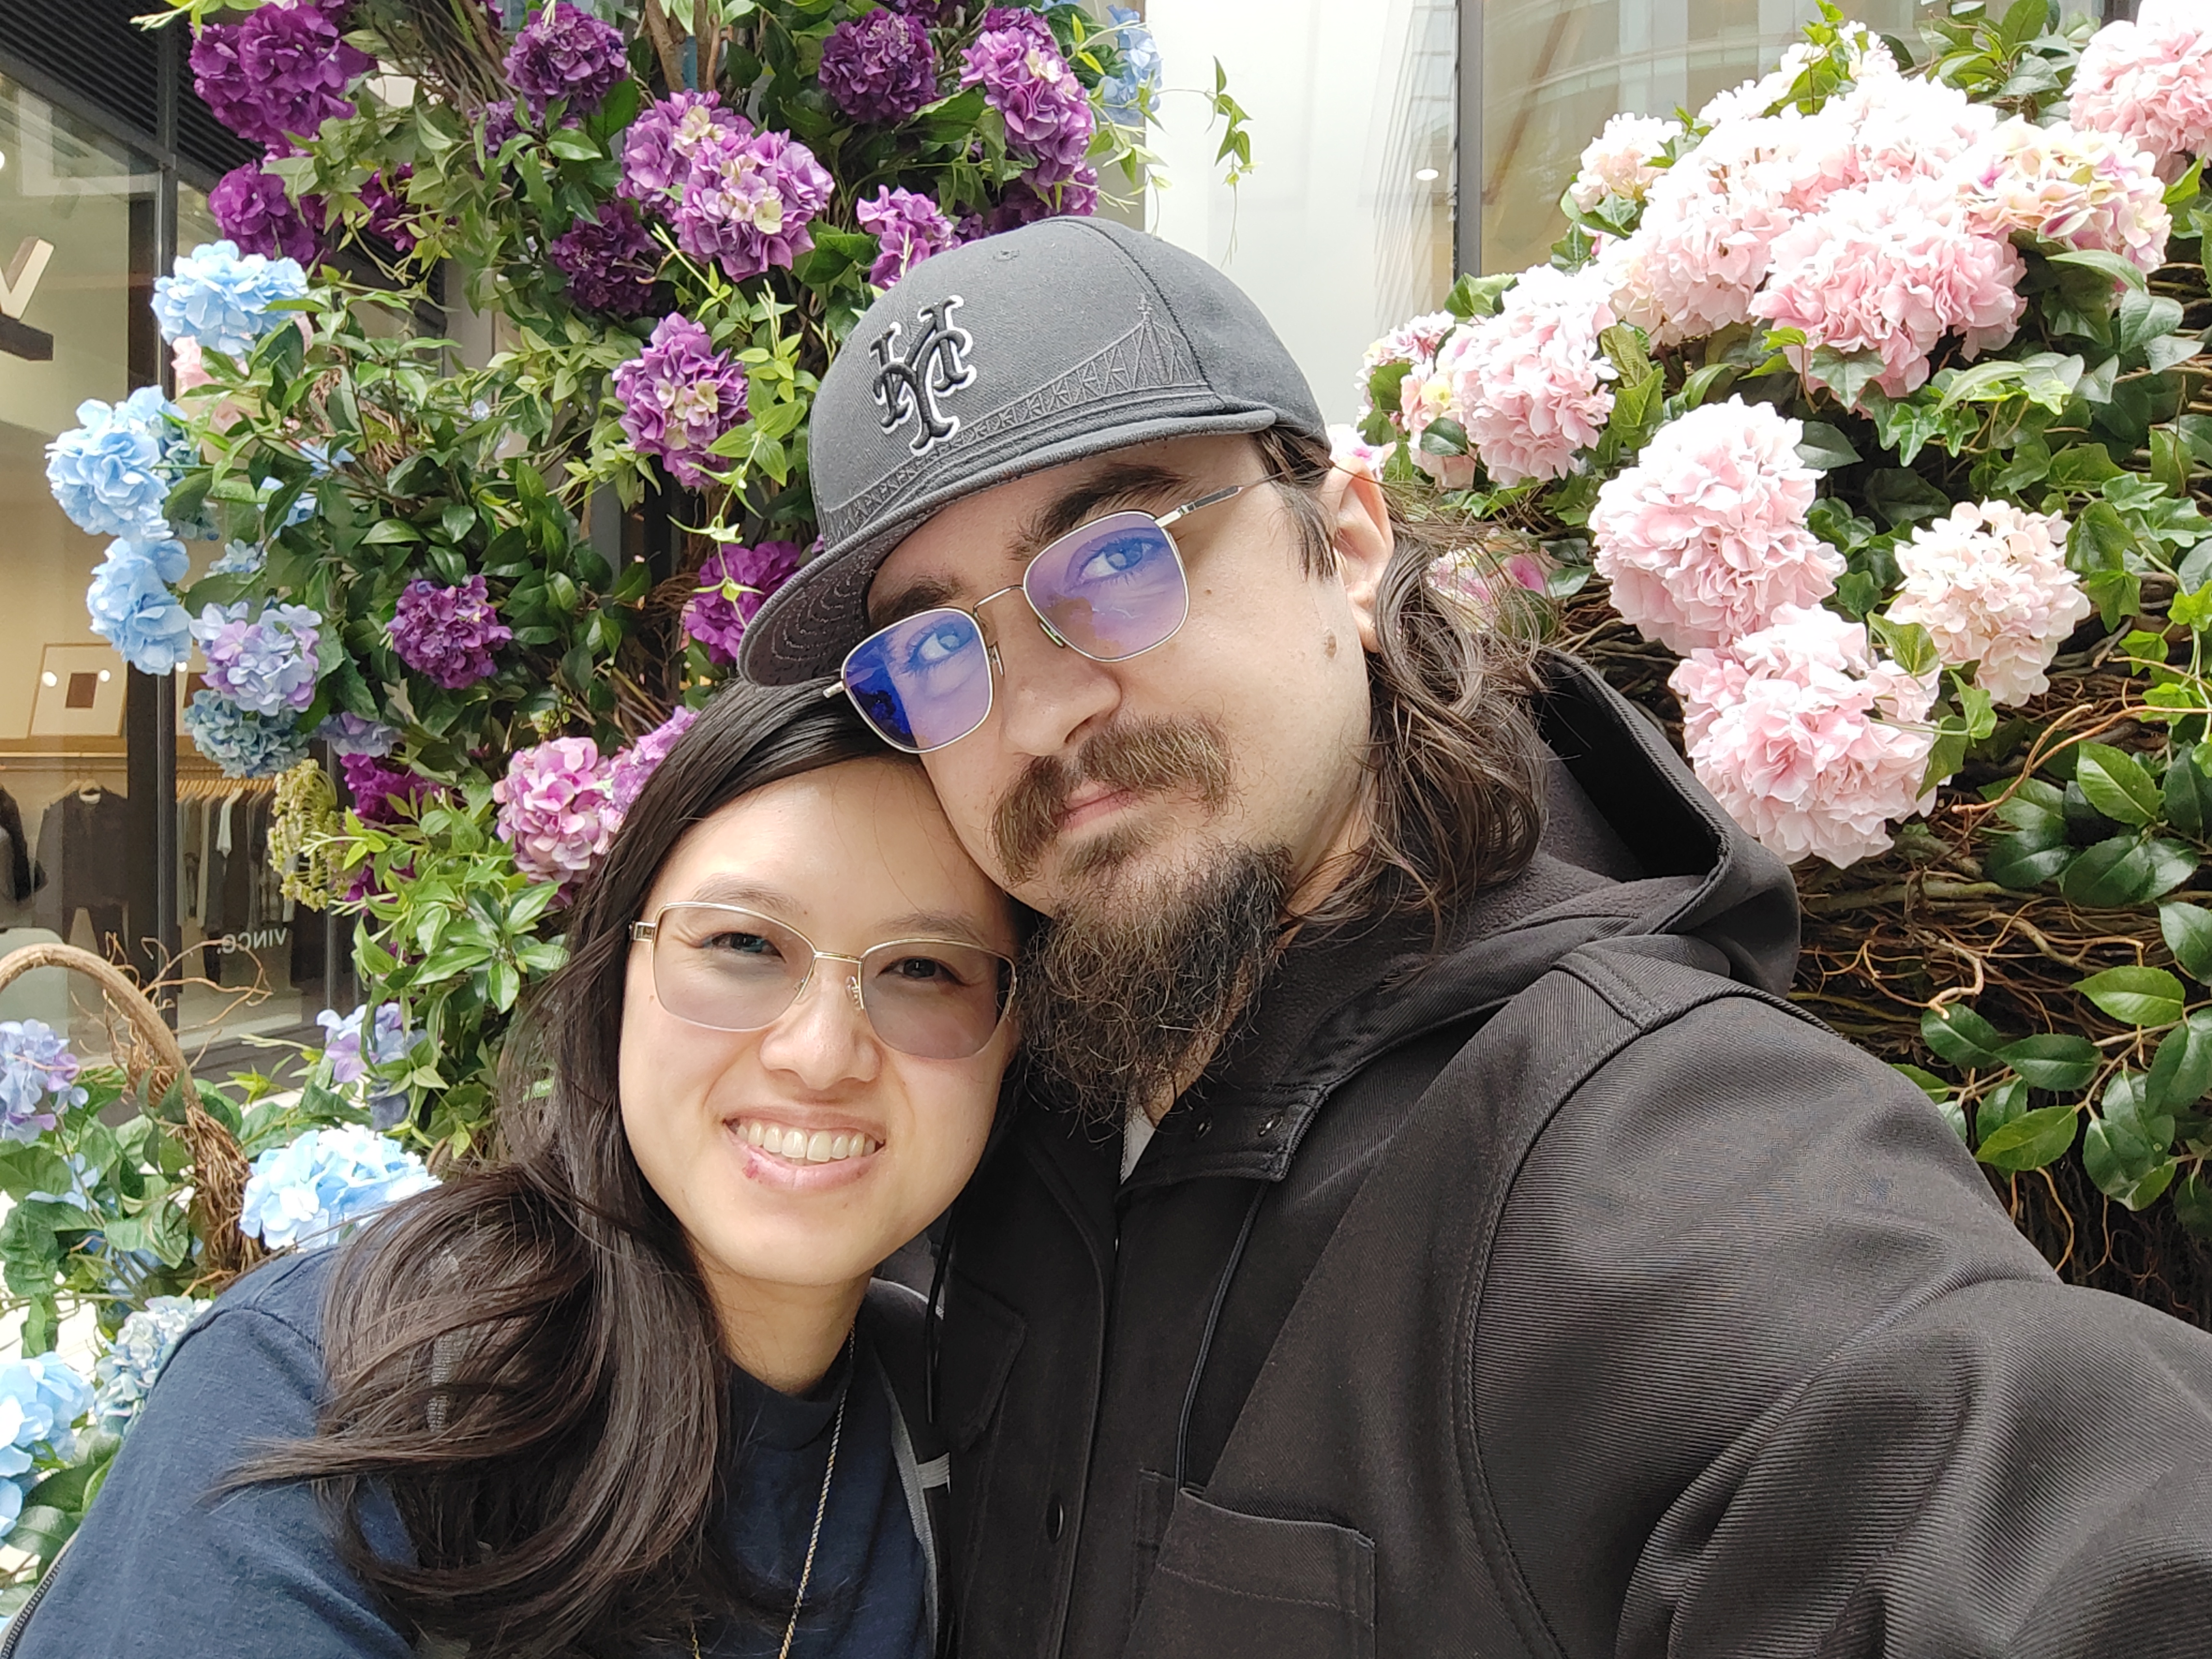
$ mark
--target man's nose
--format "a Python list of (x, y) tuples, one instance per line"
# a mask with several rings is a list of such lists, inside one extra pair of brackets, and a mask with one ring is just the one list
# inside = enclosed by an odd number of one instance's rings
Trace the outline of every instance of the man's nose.
[(1039, 757), (1062, 753), (1087, 734), (1089, 728), (1118, 706), (1121, 688), (1109, 665), (1099, 663), (1063, 643), (1018, 596), (994, 619), (997, 624), (994, 645), (1002, 672), (997, 693), (1002, 741), (1014, 752)]

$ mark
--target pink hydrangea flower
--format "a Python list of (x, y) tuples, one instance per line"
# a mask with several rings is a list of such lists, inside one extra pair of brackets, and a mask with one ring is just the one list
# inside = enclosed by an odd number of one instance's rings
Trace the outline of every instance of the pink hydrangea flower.
[(1473, 454), (1441, 454), (1422, 449), (1419, 440), (1428, 427), (1439, 417), (1457, 418), (1451, 367), (1454, 347), (1462, 336), (1455, 335), (1446, 343), (1437, 362), (1428, 366), (1425, 374), (1418, 363), (1401, 382), (1399, 423), (1407, 434), (1409, 454), (1414, 465), (1447, 489), (1464, 489), (1473, 483), (1477, 463)]
[(622, 816), (614, 801), (612, 776), (590, 738), (562, 738), (518, 750), (511, 757), (506, 776), (494, 785), (496, 834), (513, 847), (516, 866), (528, 879), (560, 884), (564, 896), (589, 873), (607, 849)]
[(1826, 106), (1851, 129), (1852, 182), (1863, 185), (1887, 179), (1940, 177), (1987, 137), (1997, 123), (1997, 112), (1987, 105), (1975, 104), (1959, 88), (1921, 76), (1901, 75), (1887, 49), (1878, 44), (1860, 60), (1854, 85)]
[(1663, 169), (1655, 164), (1665, 153), (1667, 145), (1684, 131), (1680, 123), (1673, 119), (1622, 112), (1611, 116), (1601, 134), (1581, 152), (1577, 175), (1569, 191), (1577, 208), (1586, 212), (1610, 195), (1640, 201)]
[(2081, 53), (2069, 97), (2069, 118), (2077, 128), (2125, 134), (2159, 160), (2160, 175), (2173, 179), (2186, 169), (2185, 157), (2212, 155), (2212, 13), (2198, 0), (2145, 0), (2135, 21), (2114, 21), (2096, 33)]
[(1499, 589), (1540, 595), (1548, 592), (1548, 574), (1543, 561), (1532, 552), (1517, 552), (1499, 560), (1479, 546), (1447, 551), (1426, 572), (1427, 583), (1436, 592), (1462, 606), (1478, 627), (1496, 622), (1500, 610)]
[(1751, 315), (1804, 331), (1807, 344), (1784, 348), (1809, 385), (1822, 383), (1808, 368), (1812, 349), (1825, 345), (1844, 353), (1877, 352), (1884, 367), (1874, 382), (1892, 397), (1905, 396), (1928, 380), (1934, 347), (1946, 334), (1959, 334), (1968, 358), (2011, 340), (2024, 306), (2017, 288), (2025, 266), (2007, 241), (1976, 234), (1965, 224), (1952, 194), (1939, 180), (1884, 181), (1831, 197), (1820, 210), (1776, 238), (1771, 247), (1771, 274), (1748, 307)]
[(1917, 527), (1894, 556), (1904, 579), (1887, 613), (1892, 621), (1927, 628), (1944, 663), (1956, 668), (1976, 663), (1975, 681), (2001, 705), (2018, 704), (2048, 690), (2047, 667), (2065, 639), (2094, 609), (2063, 560), (2068, 526), (2063, 516), (2027, 512), (2004, 501), (1958, 503), (1950, 516)]
[(2045, 127), (2014, 117), (1998, 126), (1961, 168), (1960, 189), (1966, 224), (1983, 234), (2002, 238), (2017, 230), (2078, 250), (2100, 250), (2120, 254), (2148, 274), (2161, 265), (2172, 224), (2153, 156), (2124, 134), (2079, 130), (2063, 121)]
[(1872, 653), (1864, 628), (1819, 607), (1788, 606), (1775, 614), (1771, 625), (1719, 650), (1698, 649), (1677, 666), (1669, 682), (1684, 708), (1686, 747), (1698, 777), (1741, 825), (1786, 861), (1816, 855), (1839, 867), (1888, 849), (1890, 822), (1916, 811), (1934, 733), (1926, 724), (1935, 687)]
[(696, 720), (696, 710), (679, 706), (667, 720), (637, 739), (634, 744), (618, 752), (608, 766), (611, 800), (617, 814), (626, 815), (652, 775)]
[(1449, 413), (1462, 424), (1491, 480), (1500, 484), (1561, 477), (1572, 469), (1577, 453), (1597, 442), (1612, 410), (1614, 369), (1597, 345), (1598, 332), (1615, 323), (1607, 276), (1593, 268), (1571, 275), (1542, 264), (1523, 272), (1493, 316), (1475, 319), (1455, 333), (1438, 359), (1437, 370), (1449, 385)]
[(1596, 570), (1611, 582), (1613, 606), (1646, 635), (1678, 653), (1724, 645), (1766, 625), (1784, 607), (1814, 605), (1832, 592), (1845, 562), (1805, 526), (1819, 476), (1796, 456), (1802, 423), (1738, 398), (1695, 409), (1658, 430), (1637, 462), (1602, 485), (1589, 518)]
[(1335, 422), (1328, 428), (1333, 465), (1358, 476), (1380, 480), (1395, 444), (1370, 445), (1362, 440), (1354, 426)]

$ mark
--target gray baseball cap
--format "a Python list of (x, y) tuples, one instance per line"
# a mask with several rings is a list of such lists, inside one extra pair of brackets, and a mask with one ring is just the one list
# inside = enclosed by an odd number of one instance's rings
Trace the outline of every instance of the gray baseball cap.
[(1255, 305), (1224, 276), (1192, 253), (1113, 222), (1061, 216), (970, 243), (923, 261), (861, 316), (823, 380), (812, 410), (809, 467), (823, 549), (769, 599), (744, 630), (740, 670), (757, 684), (789, 684), (832, 672), (866, 630), (865, 595), (883, 559), (908, 534), (949, 502), (1018, 477), (1132, 445), (1184, 435), (1254, 432), (1277, 424), (1326, 442), (1325, 422), (1301, 371)]

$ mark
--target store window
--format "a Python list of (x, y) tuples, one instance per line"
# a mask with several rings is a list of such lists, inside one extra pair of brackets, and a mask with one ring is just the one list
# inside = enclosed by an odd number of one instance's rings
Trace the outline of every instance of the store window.
[[(153, 272), (158, 173), (129, 150), (3, 77), (0, 83), (0, 270), (9, 287), (0, 314), (0, 951), (33, 941), (63, 939), (128, 962), (135, 942), (159, 931), (144, 873), (146, 848), (135, 844), (125, 714), (128, 672), (121, 658), (88, 629), (84, 588), (105, 544), (72, 526), (47, 494), (45, 449), (88, 398), (115, 401), (151, 375), (150, 328), (134, 330), (131, 313)], [(59, 975), (38, 975), (0, 995), (0, 1018), (42, 1017), (61, 1028), (70, 1018), (66, 988)]]
[[(1486, 271), (1516, 270), (1543, 260), (1565, 226), (1557, 202), (1576, 171), (1580, 152), (1616, 111), (1668, 117), (1681, 108), (1693, 112), (1717, 93), (1771, 69), (1818, 9), (1813, 0), (1486, 0), (1476, 9), (1470, 3), (1470, 36), (1479, 43), (1480, 102), (1480, 240), (1462, 235), (1462, 256)], [(1911, 0), (1860, 0), (1850, 15), (1880, 32), (1912, 38), (1916, 8)]]

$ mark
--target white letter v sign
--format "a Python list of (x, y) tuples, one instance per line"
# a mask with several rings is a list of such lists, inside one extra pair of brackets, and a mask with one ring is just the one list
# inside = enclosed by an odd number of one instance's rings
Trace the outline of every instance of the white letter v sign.
[(9, 318), (20, 319), (31, 300), (54, 250), (52, 244), (33, 236), (22, 241), (0, 283), (0, 313)]

